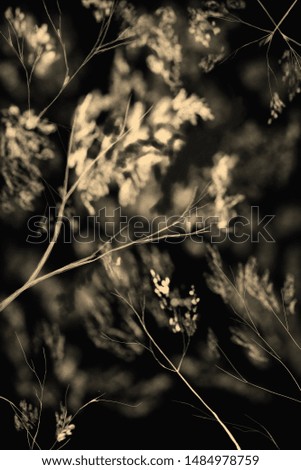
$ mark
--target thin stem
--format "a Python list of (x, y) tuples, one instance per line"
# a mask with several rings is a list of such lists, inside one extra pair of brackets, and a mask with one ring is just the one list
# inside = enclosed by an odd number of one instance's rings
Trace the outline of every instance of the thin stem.
[(219, 370), (231, 377), (247, 385), (271, 394), (282, 398), (288, 399), (299, 404), (301, 404), (301, 400), (289, 396), (264, 387), (249, 381), (249, 380), (239, 377), (238, 377), (219, 366), (216, 366)]
[(269, 12), (261, 1), (262, 0), (257, 0), (257, 4), (258, 2), (259, 4), (269, 18), (276, 27), (277, 30), (277, 25), (273, 17), (271, 16)]
[[(0, 400), (1, 400), (9, 404), (15, 414), (20, 419), (21, 423), (23, 419), (23, 421), (25, 426), (27, 426), (25, 424), (27, 419), (27, 415), (20, 410), (14, 403), (5, 397), (4, 396), (0, 396)], [(34, 440), (34, 436), (31, 434), (30, 430), (26, 427), (24, 427), (24, 429), (29, 437), (33, 440)], [(41, 450), (41, 447), (37, 444), (39, 443), (35, 442), (36, 447), (40, 450)]]
[(74, 121), (72, 128), (71, 135), (69, 141), (69, 146), (67, 154), (67, 162), (66, 162), (64, 179), (63, 188), (62, 201), (59, 209), (58, 216), (55, 226), (53, 236), (49, 244), (37, 266), (33, 273), (31, 275), (27, 282), (30, 282), (36, 278), (39, 274), (43, 268), (49, 257), (57, 241), (60, 234), (63, 223), (62, 218), (64, 214), (65, 207), (68, 201), (67, 193), (68, 191), (69, 169), (69, 165), (68, 162), (71, 151), (74, 135), (75, 123)]
[[(284, 363), (279, 355), (272, 346), (268, 342), (260, 333), (257, 327), (252, 318), (251, 313), (247, 307), (247, 304), (245, 299), (241, 294), (234, 283), (232, 282), (223, 270), (217, 263), (213, 261), (214, 265), (220, 272), (233, 289), (236, 294), (242, 301), (248, 315), (249, 319), (251, 323), (247, 322), (242, 316), (238, 314), (230, 303), (231, 307), (234, 312), (241, 320), (243, 324), (248, 326), (252, 332), (256, 335), (263, 344), (261, 344), (254, 340), (253, 339), (254, 343), (262, 349), (282, 366), (289, 375), (297, 387), (300, 392), (301, 390), (300, 385), (294, 375), (286, 364)], [(291, 334), (285, 327), (285, 326), (276, 313), (272, 307), (270, 309), (271, 311), (294, 344), (300, 349), (300, 347), (294, 338)], [(262, 345), (265, 344), (266, 348)], [(234, 366), (230, 363), (232, 367)]]
[(143, 330), (150, 341), (157, 350), (169, 365), (170, 367), (178, 376), (190, 391), (202, 404), (210, 413), (222, 428), (228, 436), (234, 445), (237, 450), (241, 450), (241, 448), (233, 435), (229, 429), (219, 416), (208, 404), (193, 387), (183, 375), (178, 368), (172, 361), (165, 353), (150, 333), (138, 312), (136, 310), (134, 306), (127, 300), (121, 296), (120, 297), (132, 310), (136, 316)]
[[(278, 450), (279, 449), (280, 449), (278, 445), (270, 431), (262, 424), (253, 418), (247, 415), (246, 415), (249, 419), (255, 423), (263, 429), (268, 437)], [(265, 434), (263, 433), (262, 433), (263, 435)]]
[[(93, 253), (86, 257), (66, 265), (51, 272), (31, 280), (27, 282), (0, 303), (0, 312), (4, 310), (17, 298), (25, 291), (38, 284), (55, 276), (89, 264), (102, 259), (106, 256), (133, 246), (156, 242), (170, 238), (177, 238), (186, 237), (194, 235), (198, 235), (207, 232), (203, 229), (188, 233), (168, 235), (168, 234), (161, 235), (159, 236), (152, 234), (144, 238), (126, 243), (113, 248), (97, 256)], [(162, 230), (169, 230), (171, 226), (170, 225), (157, 232), (162, 232)], [(176, 224), (175, 221), (172, 225)]]
[[(176, 234), (170, 235), (166, 234), (162, 236), (160, 235), (174, 226), (187, 214), (190, 209), (194, 207), (203, 199), (204, 195), (201, 195), (200, 199), (193, 204), (191, 203), (187, 206), (181, 216), (174, 222), (168, 226), (164, 227), (148, 236), (144, 237), (143, 239), (135, 240), (102, 253), (101, 250), (119, 234), (115, 235), (99, 249), (88, 256), (57, 269), (47, 274), (37, 277), (41, 271), (53, 249), (55, 245), (54, 241), (58, 238), (62, 224), (56, 224), (54, 236), (52, 240), (37, 267), (26, 283), (10, 295), (0, 303), (0, 313), (9, 305), (24, 292), (37, 284), (54, 276), (93, 262), (100, 260), (107, 255), (120, 250), (125, 249), (137, 244), (143, 244), (162, 240), (166, 238), (171, 238), (180, 237), (205, 233), (206, 229), (197, 230), (188, 234)], [(63, 195), (63, 199), (61, 205), (61, 212), (63, 216), (64, 207), (76, 188), (78, 183), (78, 179), (68, 192), (68, 170), (66, 167)], [(69, 149), (68, 154), (70, 154), (73, 137), (71, 136), (69, 143)], [(95, 159), (89, 167), (90, 170), (96, 162)], [(128, 130), (121, 135), (125, 136)], [(105, 150), (107, 151), (112, 147), (111, 146)], [(84, 172), (79, 178), (83, 176)]]
[(270, 36), (270, 32), (269, 34), (265, 34), (265, 35), (261, 37), (251, 41), (239, 47), (226, 57), (223, 59), (222, 63), (231, 58), (236, 56), (238, 52), (239, 52), (245, 48), (257, 43), (263, 43), (261, 42), (265, 40)]
[(290, 7), (285, 14), (277, 24), (275, 29), (278, 29), (279, 30), (280, 25), (281, 25), (290, 13), (293, 8), (294, 8), (298, 1), (299, 0), (294, 0), (294, 1)]
[(232, 22), (234, 23), (235, 22), (246, 25), (247, 26), (266, 33), (271, 33), (272, 31), (258, 26), (252, 23), (246, 21), (232, 14), (230, 17), (224, 17), (220, 19), (223, 19), (225, 21)]
[(40, 430), (41, 420), (43, 408), (44, 393), (47, 374), (47, 365), (46, 356), (44, 348), (43, 347), (44, 367), (44, 373), (40, 388), (40, 396), (37, 396), (37, 397), (39, 404), (39, 411), (38, 420), (37, 424), (36, 429), (32, 443), (32, 448), (33, 450), (35, 443), (37, 446), (37, 438)]
[(110, 15), (107, 21), (104, 21), (102, 24), (95, 42), (86, 56), (83, 61), (74, 72), (70, 74), (68, 59), (66, 48), (62, 38), (61, 23), (61, 11), (58, 1), (57, 4), (60, 19), (59, 20), (59, 29), (57, 29), (47, 7), (45, 0), (43, 0), (43, 5), (49, 21), (56, 35), (57, 36), (63, 52), (63, 56), (65, 67), (65, 74), (64, 81), (60, 89), (50, 102), (40, 113), (38, 117), (41, 119), (49, 109), (59, 98), (67, 86), (71, 83), (81, 70), (83, 68), (88, 64), (93, 57), (103, 52), (113, 49), (122, 45), (126, 45), (131, 42), (131, 38), (120, 39), (118, 38), (104, 45), (104, 41), (107, 35), (113, 16), (115, 6), (113, 5)]

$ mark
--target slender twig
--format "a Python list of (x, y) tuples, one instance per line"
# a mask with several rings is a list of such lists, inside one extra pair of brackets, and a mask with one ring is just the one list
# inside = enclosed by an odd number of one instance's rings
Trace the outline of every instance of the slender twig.
[[(31, 432), (29, 428), (26, 426), (27, 416), (21, 409), (10, 400), (3, 396), (0, 396), (0, 400), (1, 400), (9, 404), (12, 409), (17, 417), (18, 417), (24, 426), (25, 431), (32, 441), (34, 441), (34, 437)], [(41, 450), (41, 448), (35, 440), (35, 444), (38, 449)]]
[(228, 371), (220, 366), (216, 366), (217, 368), (218, 369), (227, 375), (247, 385), (263, 391), (276, 396), (283, 398), (288, 399), (299, 404), (301, 404), (301, 400), (276, 391), (272, 389), (267, 388), (252, 382), (244, 378), (243, 379), (239, 376), (238, 378), (236, 375), (232, 374)]
[(155, 348), (169, 365), (170, 367), (178, 376), (190, 391), (202, 404), (210, 413), (222, 428), (228, 436), (233, 443), (236, 449), (240, 450), (241, 448), (233, 435), (230, 430), (219, 416), (208, 404), (200, 395), (194, 388), (180, 371), (178, 368), (162, 349), (149, 331), (146, 325), (141, 316), (135, 308), (131, 301), (126, 299), (122, 295), (118, 294), (121, 300), (132, 310), (140, 324), (147, 337)]
[(280, 28), (279, 28), (281, 25), (285, 20), (295, 6), (297, 4), (298, 0), (294, 0), (294, 1), (287, 11), (283, 16), (280, 21), (279, 21), (275, 27), (275, 30), (280, 30)]
[(63, 54), (63, 58), (65, 66), (65, 73), (63, 82), (60, 89), (50, 102), (38, 115), (40, 120), (59, 98), (67, 87), (77, 76), (80, 72), (93, 58), (101, 53), (109, 51), (122, 45), (127, 45), (132, 41), (132, 37), (121, 38), (119, 37), (107, 43), (104, 43), (106, 37), (110, 26), (115, 8), (114, 3), (109, 16), (109, 18), (105, 21), (103, 21), (97, 37), (93, 45), (82, 62), (72, 74), (70, 70), (66, 46), (62, 38), (61, 13), (59, 3), (57, 2), (59, 14), (59, 28), (57, 28), (51, 16), (47, 6), (45, 0), (42, 0), (44, 8), (50, 23), (59, 41)]
[[(60, 274), (70, 271), (74, 269), (88, 265), (104, 258), (104, 257), (116, 252), (138, 245), (148, 244), (154, 242), (171, 238), (186, 238), (190, 236), (203, 234), (209, 231), (202, 229), (187, 233), (170, 235), (166, 234), (159, 236), (153, 237), (153, 234), (137, 240), (134, 240), (123, 245), (120, 245), (109, 250), (95, 257), (94, 254), (68, 264), (62, 267), (40, 276), (25, 284), (10, 295), (0, 303), (0, 312), (2, 311), (24, 292), (40, 283)], [(171, 225), (164, 228), (166, 231), (170, 229)]]
[(270, 432), (264, 425), (253, 418), (247, 415), (246, 415), (248, 418), (262, 428), (270, 439), (273, 444), (274, 444), (277, 449), (280, 449), (277, 443), (274, 438)]
[(257, 2), (261, 7), (271, 21), (276, 27), (276, 23), (273, 17), (272, 17), (267, 9), (261, 1), (262, 0), (257, 0)]
[[(289, 368), (281, 358), (281, 357), (268, 341), (262, 336), (257, 327), (252, 317), (252, 314), (247, 305), (245, 298), (237, 288), (235, 284), (232, 282), (219, 264), (213, 260), (213, 263), (215, 267), (223, 276), (233, 289), (236, 294), (242, 301), (244, 306), (247, 313), (248, 321), (241, 315), (237, 312), (231, 302), (230, 305), (233, 311), (240, 320), (242, 324), (246, 326), (259, 338), (260, 342), (253, 339), (253, 342), (281, 365), (289, 375), (297, 387), (300, 392), (301, 390), (301, 386), (292, 372)], [(270, 305), (270, 310), (285, 331), (286, 333), (296, 346), (300, 349), (300, 347), (297, 342), (285, 325), (280, 319), (274, 309)], [(228, 361), (234, 370), (239, 373), (233, 366), (233, 365), (226, 356), (225, 356)]]
[(34, 437), (31, 448), (33, 449), (37, 442), (38, 435), (40, 430), (41, 420), (43, 408), (44, 394), (46, 381), (47, 373), (47, 367), (46, 354), (44, 349), (43, 348), (44, 366), (44, 373), (40, 389), (40, 395), (36, 394), (36, 396), (38, 400), (39, 405), (38, 420), (36, 427), (36, 431), (35, 432)]
[[(0, 303), (0, 312), (4, 310), (7, 306), (17, 298), (24, 292), (37, 284), (57, 275), (94, 262), (102, 259), (106, 256), (115, 252), (137, 245), (150, 243), (171, 238), (178, 238), (201, 234), (207, 232), (206, 228), (182, 234), (171, 234), (165, 233), (182, 220), (192, 207), (196, 207), (198, 201), (202, 200), (205, 195), (202, 194), (199, 200), (187, 206), (181, 216), (172, 223), (151, 234), (144, 237), (138, 240), (134, 240), (119, 246), (112, 248), (105, 252), (101, 252), (103, 248), (117, 236), (117, 233), (99, 249), (86, 257), (68, 264), (49, 273), (38, 277), (39, 274), (46, 262), (54, 247), (60, 232), (62, 224), (57, 222), (52, 242), (48, 247), (37, 267), (26, 283), (10, 295)], [(65, 205), (77, 187), (77, 180), (67, 192), (68, 171), (66, 168), (64, 188), (63, 194), (65, 194), (61, 203), (60, 212), (62, 217)], [(120, 135), (115, 142), (105, 150), (107, 151), (122, 137)], [(95, 161), (98, 157), (88, 166), (90, 171), (95, 164)], [(128, 131), (122, 133), (122, 136), (125, 136)], [(85, 172), (79, 176), (80, 179)]]

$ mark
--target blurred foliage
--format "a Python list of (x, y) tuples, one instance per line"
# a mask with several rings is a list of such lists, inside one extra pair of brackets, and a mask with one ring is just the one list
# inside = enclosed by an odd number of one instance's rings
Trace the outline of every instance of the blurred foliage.
[[(31, 431), (37, 424), (39, 410), (36, 405), (37, 378), (47, 377), (43, 383), (43, 408), (54, 420), (52, 441), (62, 442), (78, 432), (84, 445), (90, 445), (72, 419), (85, 403), (104, 393), (107, 402), (91, 404), (102, 409), (97, 414), (127, 425), (141, 418), (144, 430), (155, 415), (158, 424), (171, 399), (195, 405), (195, 401), (178, 386), (175, 377), (163, 368), (129, 307), (120, 301), (120, 295), (130, 299), (137, 310), (144, 313), (149, 328), (176, 363), (182, 361), (182, 372), (236, 428), (245, 448), (274, 448), (270, 432), (282, 449), (295, 444), (274, 412), (276, 406), (290, 425), (290, 413), (300, 414), (300, 325), (298, 301), (301, 295), (300, 196), (299, 190), (300, 112), (300, 63), (298, 38), (293, 19), (301, 4), (276, 5), (271, 1), (199, 1), (162, 3), (86, 0), (76, 1), (71, 12), (66, 2), (37, 2), (19, 7), (14, 1), (1, 5), (0, 47), (1, 245), (3, 262), (1, 296), (5, 297), (29, 279), (48, 243), (26, 244), (29, 217), (37, 215), (50, 223), (49, 208), (60, 205), (64, 192), (64, 173), (67, 165), (70, 187), (77, 186), (66, 206), (65, 216), (80, 216), (71, 227), (73, 243), (65, 243), (61, 235), (42, 274), (95, 253), (108, 253), (101, 260), (44, 281), (24, 293), (1, 313), (1, 362), (8, 372), (0, 393), (20, 405), (14, 410), (16, 430)], [(142, 232), (155, 217), (181, 215), (197, 194), (199, 211), (183, 221), (186, 232), (195, 230), (198, 216), (220, 218), (202, 236), (158, 241), (118, 251), (119, 239), (100, 222), (100, 231), (106, 243), (101, 244), (91, 236), (89, 218), (105, 207), (118, 228), (121, 220), (114, 210), (121, 205), (124, 217), (139, 216)], [(261, 216), (276, 214), (269, 227), (276, 243), (258, 242), (233, 243), (225, 235), (238, 215), (249, 217), (251, 205), (259, 206)], [(177, 430), (169, 430), (176, 446), (189, 448), (200, 428), (207, 434), (208, 416), (198, 409), (202, 420), (192, 420), (185, 436)], [(217, 449), (229, 445), (213, 432), (204, 445)], [(152, 438), (152, 447), (166, 447), (163, 432)], [(218, 250), (207, 247), (215, 230)], [(257, 225), (247, 227), (249, 235), (256, 234)], [(261, 432), (257, 440), (244, 430)], [(242, 418), (247, 414), (255, 419), (251, 424)], [(168, 418), (175, 420), (176, 412), (173, 407)], [(122, 240), (131, 241), (130, 229)], [(88, 234), (84, 243), (78, 235)], [(17, 444), (26, 447), (26, 439)]]

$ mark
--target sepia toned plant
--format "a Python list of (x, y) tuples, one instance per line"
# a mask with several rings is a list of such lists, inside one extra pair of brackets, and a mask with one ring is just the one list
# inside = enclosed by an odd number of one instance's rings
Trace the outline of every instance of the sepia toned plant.
[(15, 414), (14, 419), (16, 430), (19, 431), (23, 430), (28, 431), (34, 429), (35, 425), (37, 424), (38, 418), (38, 409), (31, 404), (26, 402), (25, 400), (22, 400), (19, 405), (20, 414)]
[[(3, 262), (0, 305), (3, 326), (0, 330), (1, 358), (11, 372), (0, 396), (0, 401), (12, 408), (15, 431), (21, 431), (28, 449), (60, 449), (79, 439), (84, 445), (98, 435), (75, 419), (92, 404), (107, 404), (94, 420), (120, 419), (123, 429), (142, 419), (145, 430), (152, 429), (147, 419), (157, 419), (156, 447), (160, 441), (160, 422), (169, 402), (191, 406), (203, 419), (198, 432), (188, 426), (185, 436), (173, 429), (174, 446), (198, 446), (252, 448), (251, 431), (261, 436), (260, 446), (279, 447), (273, 435), (281, 432), (275, 418), (262, 417), (256, 406), (265, 405), (274, 414), (276, 399), (300, 407), (301, 380), (299, 299), (301, 219), (298, 214), (298, 153), (300, 149), (300, 66), (299, 43), (288, 29), (297, 0), (282, 12), (260, 0), (252, 3), (238, 0), (158, 3), (117, 0), (77, 0), (70, 10), (61, 2), (40, 1), (37, 5), (1, 7), (0, 30), (0, 144), (0, 216), (3, 221)], [(260, 221), (246, 220), (256, 202), (257, 213), (279, 213), (284, 221), (272, 220), (270, 242), (260, 232)], [(241, 242), (235, 231), (242, 218), (247, 228), (247, 241)], [(246, 49), (257, 44), (252, 58), (246, 57)], [(246, 418), (250, 409), (252, 426)], [(173, 407), (171, 417), (178, 419)], [(47, 424), (51, 416), (53, 429)]]
[(160, 308), (166, 312), (169, 316), (168, 324), (171, 328), (173, 333), (186, 333), (190, 338), (194, 334), (197, 328), (197, 322), (198, 316), (197, 311), (197, 307), (200, 300), (197, 296), (195, 291), (195, 287), (192, 285), (189, 291), (189, 296), (185, 298), (181, 298), (178, 293), (174, 291), (170, 291), (170, 279), (167, 277), (161, 280), (160, 276), (152, 269), (151, 272), (152, 279), (154, 286), (154, 292), (159, 299)]
[[(210, 248), (210, 264), (212, 273), (207, 276), (207, 282), (211, 290), (222, 297), (224, 302), (229, 305), (234, 315), (236, 326), (230, 328), (232, 341), (243, 349), (249, 360), (256, 368), (268, 369), (274, 362), (281, 366), (282, 373), (290, 379), (300, 394), (300, 387), (298, 381), (300, 370), (293, 357), (300, 354), (300, 332), (294, 319), (297, 300), (295, 296), (294, 279), (291, 275), (287, 275), (280, 293), (275, 293), (273, 284), (270, 280), (268, 271), (259, 276), (256, 259), (252, 258), (247, 261), (245, 265), (240, 264), (232, 282), (227, 274), (217, 250)], [(230, 368), (229, 374), (232, 379), (238, 380), (251, 388), (256, 387), (261, 389), (261, 385), (248, 380), (244, 373), (238, 369), (228, 356), (221, 350), (227, 364)], [(277, 387), (269, 389), (262, 385), (262, 391), (291, 400), (299, 401), (298, 396), (287, 394)]]
[(4, 13), (8, 26), (8, 30), (7, 35), (3, 34), (9, 45), (13, 50), (24, 68), (29, 79), (35, 74), (39, 76), (45, 75), (50, 67), (57, 59), (57, 54), (55, 42), (48, 29), (48, 24), (45, 23), (40, 26), (36, 25), (33, 17), (24, 13), (21, 9), (17, 7), (14, 12), (10, 6)]
[(13, 212), (17, 206), (25, 210), (32, 210), (35, 198), (43, 192), (42, 175), (39, 161), (46, 161), (55, 157), (55, 151), (49, 135), (55, 132), (56, 126), (46, 120), (41, 120), (35, 115), (33, 111), (26, 111), (22, 113), (17, 106), (12, 105), (1, 113), (1, 125), (2, 129), (1, 140), (1, 150), (3, 157), (1, 160), (1, 173), (5, 183), (2, 189), (0, 197), (1, 210), (5, 212)]
[(68, 437), (72, 435), (73, 430), (75, 429), (75, 424), (71, 423), (72, 419), (72, 415), (68, 415), (66, 407), (61, 404), (60, 411), (55, 413), (56, 423), (56, 438), (57, 442), (61, 442), (68, 438)]

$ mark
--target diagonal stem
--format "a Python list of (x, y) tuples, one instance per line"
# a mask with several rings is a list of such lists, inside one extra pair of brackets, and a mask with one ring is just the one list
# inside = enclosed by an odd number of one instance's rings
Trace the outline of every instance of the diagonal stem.
[(264, 5), (261, 1), (262, 0), (257, 0), (257, 1), (266, 14), (272, 22), (276, 28), (277, 25), (274, 19)]
[(57, 221), (55, 225), (54, 233), (52, 238), (48, 246), (34, 271), (31, 275), (27, 282), (29, 283), (33, 280), (39, 275), (48, 259), (57, 241), (61, 231), (62, 225), (62, 219), (68, 199), (67, 195), (68, 193), (69, 171), (69, 167), (68, 160), (71, 153), (71, 149), (73, 144), (74, 133), (75, 127), (75, 119), (72, 126), (72, 127), (67, 156), (67, 160), (65, 170), (63, 188), (62, 201), (59, 209)]
[(281, 31), (280, 27), (284, 21), (288, 16), (292, 10), (298, 2), (298, 0), (294, 0), (294, 1), (286, 12), (283, 16), (278, 23), (277, 23), (264, 5), (261, 0), (257, 0), (257, 1), (263, 10), (269, 18), (275, 27), (275, 28), (271, 33), (272, 36), (277, 30), (282, 35), (280, 36), (284, 36), (283, 32)]
[(170, 367), (178, 376), (190, 391), (203, 405), (209, 412), (217, 422), (222, 428), (234, 445), (237, 450), (241, 450), (242, 449), (230, 430), (224, 422), (219, 416), (194, 388), (189, 382), (182, 374), (177, 367), (156, 341), (149, 331), (141, 317), (131, 302), (119, 294), (117, 294), (129, 307), (133, 311), (141, 326), (143, 330), (153, 346), (154, 346), (164, 359), (168, 363)]
[(299, 0), (294, 0), (294, 1), (283, 17), (281, 19), (276, 26), (276, 29), (280, 30), (279, 29), (280, 25), (281, 25), (290, 13), (293, 8), (294, 8), (298, 1)]
[(261, 0), (257, 0), (257, 1), (268, 17), (271, 21), (275, 27), (273, 31), (271, 32), (271, 36), (278, 30), (281, 35), (284, 36), (284, 35), (280, 28), (281, 25), (285, 20), (295, 6), (297, 4), (298, 0), (294, 0), (294, 1), (286, 12), (277, 24), (274, 19), (265, 6), (262, 2)]

